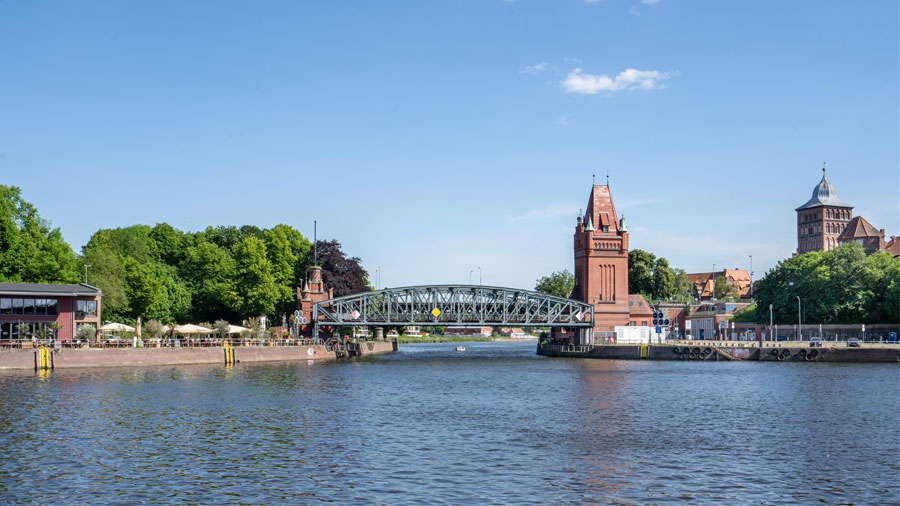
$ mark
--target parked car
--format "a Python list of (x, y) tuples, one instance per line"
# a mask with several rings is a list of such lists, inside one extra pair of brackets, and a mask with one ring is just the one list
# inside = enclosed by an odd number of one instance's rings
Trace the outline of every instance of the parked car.
[(811, 337), (809, 341), (809, 346), (812, 347), (822, 347), (823, 343), (823, 339), (820, 337)]
[(859, 339), (857, 338), (849, 338), (847, 341), (847, 346), (850, 347), (860, 347), (861, 343)]

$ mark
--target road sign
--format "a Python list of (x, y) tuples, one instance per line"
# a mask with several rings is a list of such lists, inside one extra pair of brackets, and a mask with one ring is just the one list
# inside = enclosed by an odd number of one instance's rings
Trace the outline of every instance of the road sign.
[(441, 312), (438, 308), (434, 308), (431, 312), (431, 313), (434, 317), (438, 317), (441, 313)]
[(663, 333), (662, 332), (661, 328), (660, 326), (656, 326), (655, 329), (657, 334)]

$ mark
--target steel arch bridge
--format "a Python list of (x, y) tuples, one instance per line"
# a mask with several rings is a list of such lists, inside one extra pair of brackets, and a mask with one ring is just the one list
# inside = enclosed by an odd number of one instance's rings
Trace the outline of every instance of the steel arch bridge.
[(526, 327), (561, 327), (592, 328), (594, 318), (594, 308), (592, 304), (536, 292), (510, 288), (476, 285), (435, 285), (392, 288), (361, 293), (322, 301), (313, 305), (312, 312), (313, 333), (317, 340), (319, 325), (346, 326), (419, 325), (423, 326), (472, 325), (504, 325)]

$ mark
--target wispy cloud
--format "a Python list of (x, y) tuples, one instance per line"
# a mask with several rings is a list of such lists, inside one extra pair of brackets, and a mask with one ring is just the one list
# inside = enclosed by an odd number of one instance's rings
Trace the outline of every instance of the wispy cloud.
[(568, 114), (564, 114), (563, 116), (559, 118), (557, 124), (561, 126), (569, 126), (569, 122), (568, 122), (570, 115)]
[(527, 66), (520, 72), (527, 74), (536, 75), (550, 70), (553, 68), (545, 62), (534, 65)]
[(629, 68), (613, 77), (604, 74), (598, 75), (585, 73), (581, 68), (576, 68), (567, 75), (565, 80), (561, 83), (566, 91), (570, 93), (585, 94), (610, 93), (634, 89), (647, 90), (660, 89), (665, 87), (660, 81), (670, 78), (672, 74), (653, 70), (651, 71), (633, 69)]

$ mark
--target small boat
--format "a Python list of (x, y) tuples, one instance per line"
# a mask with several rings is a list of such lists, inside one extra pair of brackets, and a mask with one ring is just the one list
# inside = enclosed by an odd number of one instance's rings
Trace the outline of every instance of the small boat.
[(466, 350), (465, 346), (459, 345), (455, 347), (456, 352), (457, 351), (466, 351)]

